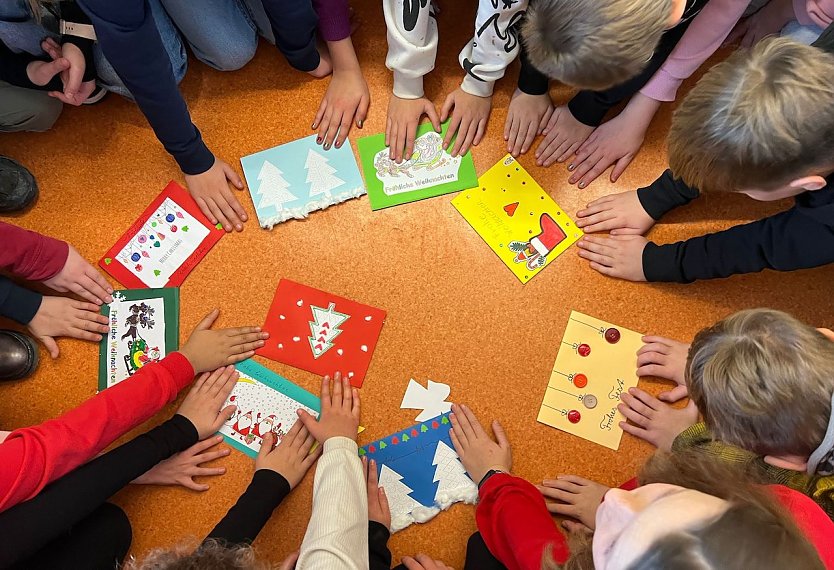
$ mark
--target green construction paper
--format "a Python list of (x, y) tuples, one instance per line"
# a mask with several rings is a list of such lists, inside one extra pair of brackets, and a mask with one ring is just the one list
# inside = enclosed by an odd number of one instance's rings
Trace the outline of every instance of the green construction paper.
[[(475, 187), (478, 183), (471, 150), (461, 157), (452, 158), (447, 151), (442, 149), (442, 140), (448, 128), (448, 122), (442, 125), (441, 134), (436, 134), (430, 122), (419, 126), (416, 133), (415, 150), (410, 160), (404, 160), (398, 165), (388, 158), (388, 150), (385, 144), (385, 135), (381, 133), (359, 139), (357, 145), (371, 207), (374, 211), (392, 206), (399, 205)], [(374, 160), (381, 151), (385, 151), (379, 158), (380, 163), (385, 169), (381, 180)]]

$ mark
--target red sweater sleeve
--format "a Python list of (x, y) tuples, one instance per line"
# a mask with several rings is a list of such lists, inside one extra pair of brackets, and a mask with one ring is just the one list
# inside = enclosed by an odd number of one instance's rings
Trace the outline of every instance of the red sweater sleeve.
[(781, 485), (768, 485), (769, 489), (773, 492), (779, 502), (792, 514), (797, 525), (811, 544), (814, 545), (820, 558), (827, 569), (834, 570), (834, 524), (820, 506), (809, 497), (797, 491)]
[(476, 512), (477, 526), (490, 552), (510, 570), (527, 570), (540, 567), (546, 545), (552, 545), (553, 560), (562, 565), (571, 556), (566, 541), (555, 525), (546, 507), (544, 499), (539, 491), (526, 480), (506, 474), (499, 473), (489, 478), (479, 490), (480, 499)]
[(151, 417), (165, 405), (174, 400), (179, 391), (190, 383), (194, 376), (193, 368), (186, 358), (175, 351), (158, 363), (146, 365), (130, 378), (99, 393), (79, 406), (57, 418), (32, 427), (15, 430), (0, 445), (0, 512), (35, 496), (48, 484), (88, 461), (119, 437)]
[(69, 247), (66, 242), (45, 236), (4, 222), (0, 222), (0, 269), (6, 270), (17, 276), (33, 281), (42, 281), (50, 278), (57, 274), (63, 267), (67, 259)]

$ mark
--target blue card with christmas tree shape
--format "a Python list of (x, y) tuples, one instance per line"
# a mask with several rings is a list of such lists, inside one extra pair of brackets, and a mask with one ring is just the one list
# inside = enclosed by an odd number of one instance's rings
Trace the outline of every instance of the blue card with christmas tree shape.
[(311, 136), (255, 153), (241, 158), (242, 167), (261, 227), (271, 229), (274, 225), (290, 219), (304, 219), (312, 211), (324, 209), (331, 205), (365, 194), (365, 188), (349, 140), (341, 148), (331, 147), (328, 151), (316, 143), (316, 134)]
[(448, 412), (427, 421), (415, 425), (360, 448), (359, 454), (377, 463), (379, 485), (385, 489), (392, 517), (392, 533), (400, 530), (415, 522), (426, 522), (455, 502), (476, 503), (478, 494), (477, 486), (468, 476), (455, 451), (449, 433), (451, 426)]

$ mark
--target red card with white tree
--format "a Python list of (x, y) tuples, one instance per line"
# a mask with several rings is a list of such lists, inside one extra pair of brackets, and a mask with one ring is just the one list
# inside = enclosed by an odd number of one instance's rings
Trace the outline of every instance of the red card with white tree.
[(353, 386), (361, 387), (364, 380), (386, 316), (385, 311), (283, 278), (279, 284), (262, 329), (270, 333), (270, 337), (262, 348), (255, 352), (260, 355), (320, 375), (334, 375), (337, 371), (349, 378)]

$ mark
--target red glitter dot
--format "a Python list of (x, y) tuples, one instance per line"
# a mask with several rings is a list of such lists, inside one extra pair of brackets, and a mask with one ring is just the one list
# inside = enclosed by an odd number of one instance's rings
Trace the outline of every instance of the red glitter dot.
[(612, 327), (607, 329), (604, 333), (605, 340), (611, 344), (615, 344), (621, 339), (621, 334), (618, 329)]
[(573, 381), (574, 385), (578, 388), (583, 388), (587, 386), (588, 380), (584, 374), (578, 373), (573, 376)]
[(576, 410), (572, 410), (568, 412), (567, 417), (570, 422), (574, 424), (578, 423), (581, 419), (581, 414)]
[(587, 344), (582, 344), (578, 345), (577, 350), (578, 354), (583, 357), (587, 357), (591, 352), (591, 347)]

